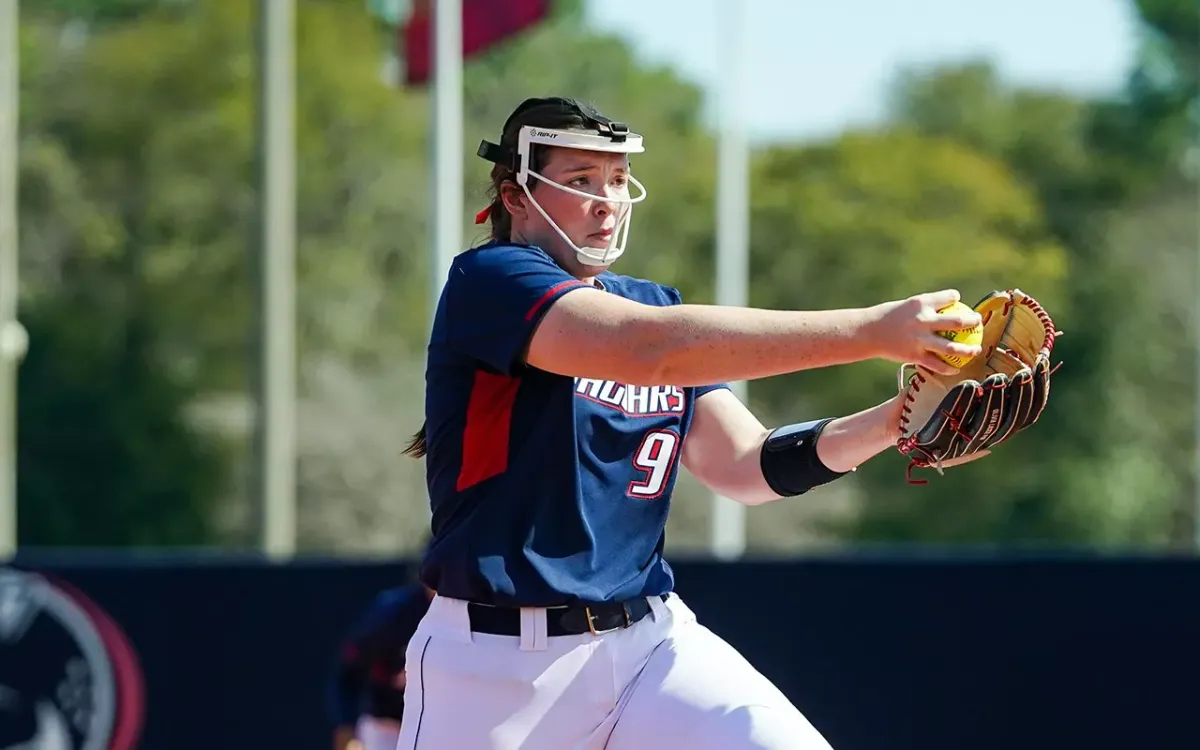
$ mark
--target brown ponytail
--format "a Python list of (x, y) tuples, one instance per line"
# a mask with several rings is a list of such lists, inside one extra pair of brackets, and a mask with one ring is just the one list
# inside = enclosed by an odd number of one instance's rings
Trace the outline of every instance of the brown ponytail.
[(502, 193), (503, 186), (507, 182), (513, 182), (513, 174), (510, 169), (502, 165), (494, 165), (491, 171), (491, 185), (489, 189), (489, 196), (491, 200), (489, 211), (489, 216), (491, 227), (491, 239), (495, 241), (504, 242), (512, 241), (512, 216), (504, 204)]
[(426, 429), (427, 423), (423, 423), (418, 431), (413, 437), (409, 444), (403, 452), (404, 455), (408, 455), (414, 458), (423, 458), (427, 452)]

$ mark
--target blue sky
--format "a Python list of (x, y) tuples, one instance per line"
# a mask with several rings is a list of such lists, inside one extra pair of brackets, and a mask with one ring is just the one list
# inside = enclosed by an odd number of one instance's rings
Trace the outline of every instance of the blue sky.
[[(1084, 92), (1108, 91), (1120, 86), (1136, 55), (1136, 21), (1131, 0), (739, 0), (587, 0), (588, 20), (629, 40), (644, 59), (672, 67), (713, 94), (720, 83), (723, 19), (736, 1), (744, 3), (749, 49), (745, 65), (747, 127), (753, 139), (821, 137), (851, 124), (867, 124), (880, 116), (886, 87), (899, 66), (989, 57), (1007, 79), (1025, 84)], [(709, 118), (713, 117), (715, 97), (709, 96)]]

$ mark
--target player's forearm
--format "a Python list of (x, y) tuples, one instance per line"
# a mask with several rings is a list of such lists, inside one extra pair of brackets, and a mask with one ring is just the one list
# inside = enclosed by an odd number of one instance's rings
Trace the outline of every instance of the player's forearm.
[(763, 475), (760, 458), (763, 443), (770, 430), (764, 429), (754, 434), (746, 434), (722, 453), (709, 457), (689, 467), (693, 474), (711, 491), (745, 505), (760, 505), (780, 498), (767, 483)]
[[(836, 473), (846, 473), (894, 445), (900, 401), (896, 398), (877, 406), (831, 421), (822, 431), (816, 445), (817, 457), (826, 468)], [(763, 445), (771, 431), (764, 429), (751, 434), (748, 430), (745, 435), (724, 448), (721, 460), (710, 459), (692, 470), (709, 489), (745, 505), (760, 505), (781, 499), (764, 476), (762, 457)]]
[(897, 428), (898, 410), (901, 403), (897, 397), (876, 406), (851, 415), (838, 418), (829, 423), (822, 432), (817, 442), (817, 455), (821, 462), (832, 471), (844, 473), (856, 468), (871, 458), (893, 446), (897, 438)]
[(870, 359), (879, 354), (868, 330), (871, 323), (870, 311), (863, 309), (816, 311), (781, 311), (702, 305), (679, 305), (660, 309), (650, 323), (641, 327), (637, 341), (647, 361), (654, 363), (650, 379), (655, 383), (669, 383), (683, 386), (753, 379)]

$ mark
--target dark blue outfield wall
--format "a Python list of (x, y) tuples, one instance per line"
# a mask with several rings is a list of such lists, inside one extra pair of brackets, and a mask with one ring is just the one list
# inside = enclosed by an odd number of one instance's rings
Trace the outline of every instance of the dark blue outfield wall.
[[(878, 558), (847, 557), (780, 563), (676, 562), (678, 590), (704, 621), (779, 685), (840, 750), (1160, 750), (1200, 748), (1200, 559)], [(113, 657), (118, 741), (108, 743), (113, 750), (322, 750), (331, 744), (324, 694), (337, 640), (355, 613), (377, 590), (402, 580), (408, 573), (402, 565), (352, 565), (312, 561), (283, 566), (221, 560), (137, 562), (58, 560), (25, 556), (17, 569), (45, 573), (90, 615)], [(63, 635), (33, 628), (16, 642), (0, 605), (0, 680), (30, 694), (48, 690), (64, 671)], [(136, 658), (124, 652), (122, 633)]]

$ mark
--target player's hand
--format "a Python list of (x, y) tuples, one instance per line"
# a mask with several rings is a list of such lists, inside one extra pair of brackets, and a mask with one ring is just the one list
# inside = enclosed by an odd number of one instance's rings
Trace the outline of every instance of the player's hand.
[(336, 729), (334, 735), (333, 746), (333, 750), (363, 750), (362, 744), (355, 736), (355, 728), (352, 726), (343, 726)]
[(953, 375), (958, 370), (935, 355), (960, 355), (971, 359), (981, 351), (979, 347), (953, 342), (939, 335), (938, 331), (951, 331), (972, 328), (981, 322), (980, 314), (973, 312), (937, 312), (961, 299), (958, 290), (943, 290), (916, 295), (907, 299), (883, 303), (868, 309), (866, 333), (879, 357), (893, 362), (915, 364), (940, 374)]

